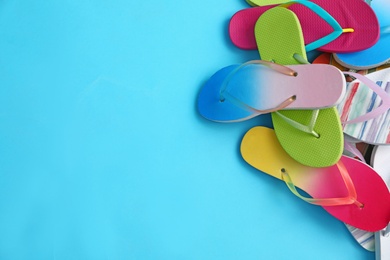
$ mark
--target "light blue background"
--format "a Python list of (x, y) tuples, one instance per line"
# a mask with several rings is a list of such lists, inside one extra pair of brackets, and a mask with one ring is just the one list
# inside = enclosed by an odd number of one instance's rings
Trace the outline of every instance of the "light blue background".
[(257, 58), (257, 52), (239, 50), (231, 44), (227, 35), (228, 21), (235, 12), (247, 6), (244, 0), (153, 1), (97, 0), (34, 1), (2, 0), (0, 4), (0, 259), (328, 259), (374, 259), (374, 254), (367, 252), (356, 243), (343, 224), (318, 207), (306, 204), (290, 194), (284, 183), (254, 169), (242, 160), (239, 151), (239, 143), (245, 132), (255, 125), (270, 125), (269, 117), (259, 117), (243, 123), (219, 124), (205, 120), (197, 114), (195, 103), (197, 94), (202, 85), (214, 72), (225, 66)]

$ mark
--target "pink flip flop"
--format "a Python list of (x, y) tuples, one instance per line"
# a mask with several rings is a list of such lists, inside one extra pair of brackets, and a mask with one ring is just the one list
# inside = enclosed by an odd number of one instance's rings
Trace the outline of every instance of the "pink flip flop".
[[(337, 1), (319, 0), (314, 0), (310, 1), (295, 1), (280, 5), (286, 6), (296, 14), (301, 24), (305, 42), (306, 45), (325, 52), (334, 52), (343, 53), (359, 51), (366, 49), (374, 45), (378, 41), (380, 32), (379, 23), (375, 14), (368, 4), (361, 0), (341, 0)], [(242, 49), (255, 50), (257, 47), (254, 31), (255, 24), (258, 19), (264, 12), (278, 5), (270, 5), (244, 9), (234, 14), (230, 21), (229, 28), (229, 34), (233, 44)]]
[[(390, 194), (388, 189), (382, 178), (369, 166), (355, 159), (343, 156), (337, 164), (329, 167), (315, 168), (303, 165), (291, 158), (284, 150), (281, 146), (273, 129), (262, 127), (254, 127), (246, 133), (241, 143), (241, 152), (242, 156), (246, 162), (255, 168), (274, 177), (284, 181), (292, 193), (307, 202), (313, 204), (322, 206), (326, 211), (338, 219), (348, 224), (366, 231), (377, 231), (382, 229), (388, 225), (390, 218)], [(300, 188), (313, 198), (308, 198), (303, 196), (297, 191), (296, 187)]]

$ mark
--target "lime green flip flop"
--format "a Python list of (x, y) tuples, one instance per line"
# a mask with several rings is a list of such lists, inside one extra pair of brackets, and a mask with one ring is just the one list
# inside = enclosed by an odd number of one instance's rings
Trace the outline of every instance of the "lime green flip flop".
[[(339, 160), (342, 154), (343, 148), (343, 133), (339, 115), (336, 107), (316, 110), (296, 110), (292, 111), (282, 110), (271, 114), (276, 135), (281, 145), (290, 156), (302, 164), (313, 167), (327, 167), (336, 164)], [(265, 12), (258, 20), (255, 27), (255, 31), (258, 48), (262, 59), (285, 65), (308, 63), (301, 26), (297, 16), (291, 11), (283, 7), (275, 7)], [(268, 37), (261, 37), (261, 35), (268, 35)]]
[(264, 6), (271, 5), (280, 4), (288, 2), (289, 1), (283, 0), (246, 0), (246, 1), (249, 5), (254, 7), (257, 6)]

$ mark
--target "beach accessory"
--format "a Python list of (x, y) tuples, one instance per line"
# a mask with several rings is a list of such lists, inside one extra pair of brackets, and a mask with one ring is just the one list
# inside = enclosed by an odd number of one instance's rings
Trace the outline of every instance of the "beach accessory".
[[(259, 60), (255, 60), (239, 65), (234, 65), (223, 68), (213, 75), (205, 84), (199, 94), (198, 101), (198, 110), (202, 116), (212, 121), (225, 122), (236, 122), (246, 120), (261, 114), (268, 113), (282, 109), (312, 109), (328, 107), (333, 107), (341, 101), (345, 92), (345, 83), (342, 73), (336, 68), (330, 65), (321, 64), (313, 65), (297, 65), (285, 66)], [(313, 85), (313, 81), (318, 83)]]
[[(292, 193), (307, 202), (321, 206), (333, 216), (346, 223), (364, 230), (371, 231), (377, 231), (386, 227), (390, 219), (390, 194), (388, 188), (380, 176), (369, 166), (355, 159), (343, 156), (337, 164), (331, 167), (319, 168), (308, 167), (299, 163), (289, 156), (280, 145), (273, 130), (265, 127), (254, 127), (247, 132), (243, 138), (240, 149), (243, 159), (249, 164), (255, 168), (274, 177), (284, 181)], [(313, 198), (305, 197), (299, 193), (296, 187), (300, 188)]]
[[(296, 14), (301, 24), (305, 42), (311, 48), (327, 52), (337, 52), (341, 53), (358, 51), (366, 49), (374, 45), (379, 40), (379, 24), (376, 16), (373, 10), (364, 1), (358, 0), (346, 0), (338, 1), (316, 0), (310, 1), (295, 1), (282, 4), (281, 6), (287, 7)], [(242, 49), (257, 49), (254, 33), (255, 23), (263, 13), (278, 5), (269, 5), (244, 9), (234, 14), (229, 24), (229, 34), (233, 44)], [(266, 37), (271, 35), (263, 35)]]

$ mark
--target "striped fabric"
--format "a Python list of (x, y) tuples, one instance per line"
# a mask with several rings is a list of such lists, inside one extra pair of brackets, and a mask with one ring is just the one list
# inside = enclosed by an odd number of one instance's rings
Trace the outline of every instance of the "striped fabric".
[[(381, 99), (370, 89), (362, 83), (357, 81), (347, 83), (347, 90), (343, 101), (338, 106), (338, 110), (342, 122), (350, 120), (367, 113), (378, 107), (381, 103)], [(343, 129), (344, 133), (367, 143), (374, 144), (383, 144), (390, 143), (390, 116), (389, 111), (375, 118), (362, 123), (350, 124), (346, 124)], [(377, 84), (388, 93), (390, 94), (390, 82), (376, 81)]]

